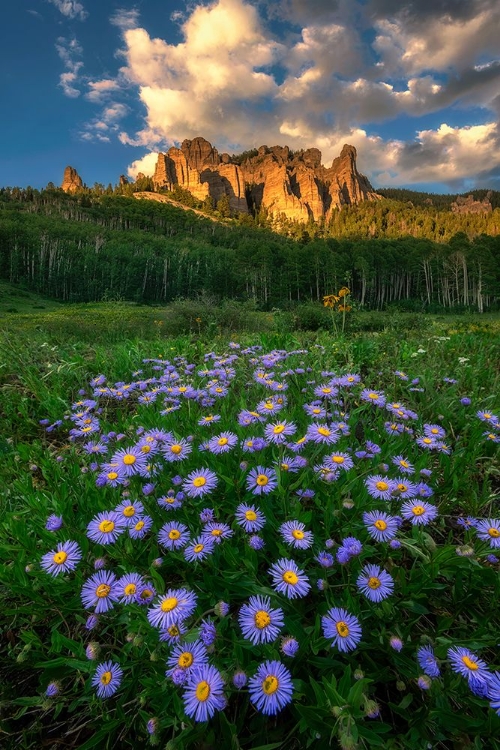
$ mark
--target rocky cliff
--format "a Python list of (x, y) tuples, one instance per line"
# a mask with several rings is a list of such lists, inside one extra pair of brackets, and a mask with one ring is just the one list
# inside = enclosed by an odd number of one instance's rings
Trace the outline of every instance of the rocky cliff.
[(67, 166), (64, 171), (63, 180), (61, 187), (65, 192), (72, 193), (83, 187), (83, 183), (81, 178), (76, 170), (72, 166)]
[(451, 208), (452, 212), (462, 214), (475, 214), (490, 213), (492, 210), (492, 205), (490, 201), (491, 195), (491, 191), (489, 191), (483, 200), (475, 200), (472, 194), (467, 196), (467, 198), (460, 196), (457, 197), (456, 201), (451, 204)]
[(321, 152), (315, 148), (293, 152), (286, 146), (260, 147), (255, 155), (243, 160), (234, 160), (226, 153), (221, 154), (204, 138), (198, 137), (192, 140), (185, 140), (179, 148), (171, 147), (167, 153), (159, 155), (153, 179), (155, 189), (173, 190), (177, 184), (202, 201), (209, 196), (216, 201), (227, 195), (232, 212), (248, 213), (249, 208), (257, 211), (264, 207), (274, 217), (282, 216), (302, 223), (324, 217), (327, 221), (335, 208), (359, 203), (365, 200), (377, 200), (381, 197), (375, 192), (366, 177), (359, 173), (356, 166), (356, 148), (345, 144), (339, 157), (335, 158), (329, 168), (321, 164)]

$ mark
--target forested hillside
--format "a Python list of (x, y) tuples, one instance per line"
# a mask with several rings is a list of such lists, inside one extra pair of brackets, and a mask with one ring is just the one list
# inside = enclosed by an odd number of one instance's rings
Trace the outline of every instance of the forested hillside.
[(70, 196), (57, 189), (39, 192), (29, 189), (0, 190), (0, 278), (64, 301), (92, 301), (120, 299), (159, 303), (206, 293), (218, 298), (253, 299), (263, 310), (309, 300), (318, 301), (347, 282), (357, 304), (380, 309), (391, 303), (407, 309), (472, 307), (480, 310), (496, 308), (500, 299), (500, 208), (486, 214), (459, 215), (427, 205), (421, 207), (390, 199), (337, 211), (329, 225), (280, 223), (281, 234), (271, 230), (263, 216), (211, 221), (170, 205), (109, 194), (97, 189)]

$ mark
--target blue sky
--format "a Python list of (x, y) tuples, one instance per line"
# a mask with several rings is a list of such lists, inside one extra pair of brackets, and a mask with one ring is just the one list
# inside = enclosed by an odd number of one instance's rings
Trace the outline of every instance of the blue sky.
[(320, 149), (327, 167), (346, 142), (358, 149), (358, 166), (377, 187), (400, 186), (439, 192), (464, 191), (476, 186), (500, 189), (500, 3), (496, 0), (235, 0), (191, 1), (142, 0), (135, 3), (116, 0), (19, 0), (5, 5), (0, 33), (4, 63), (0, 70), (0, 88), (4, 114), (0, 121), (0, 185), (43, 186), (50, 181), (60, 184), (65, 165), (75, 166), (87, 184), (117, 182), (119, 175), (153, 171), (157, 152), (201, 134), (220, 150), (231, 153), (265, 144)]

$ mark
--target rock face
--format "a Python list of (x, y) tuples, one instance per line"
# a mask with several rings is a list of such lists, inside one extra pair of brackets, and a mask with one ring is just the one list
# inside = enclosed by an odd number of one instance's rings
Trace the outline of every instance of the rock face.
[(83, 187), (83, 183), (81, 178), (76, 170), (72, 166), (67, 166), (64, 171), (63, 181), (61, 187), (65, 192), (72, 193)]
[(171, 147), (167, 153), (159, 155), (153, 180), (155, 191), (164, 188), (171, 191), (177, 185), (189, 191), (192, 195), (201, 200), (210, 197), (216, 201), (227, 195), (232, 212), (247, 213), (249, 209), (256, 212), (263, 208), (276, 219), (282, 216), (299, 222), (316, 221), (324, 217), (327, 221), (335, 208), (359, 203), (365, 200), (376, 200), (380, 199), (366, 178), (356, 170), (356, 148), (346, 144), (329, 169), (321, 164), (321, 152), (315, 148), (293, 152), (286, 146), (260, 147), (256, 155), (246, 159), (241, 164), (234, 162), (228, 154), (221, 154), (203, 137), (183, 141), (180, 148)]
[(492, 211), (492, 205), (490, 201), (491, 195), (491, 191), (488, 191), (487, 195), (482, 201), (478, 200), (475, 200), (472, 194), (467, 196), (467, 198), (460, 196), (457, 197), (456, 201), (451, 204), (451, 208), (452, 212), (462, 214), (477, 214), (488, 213)]

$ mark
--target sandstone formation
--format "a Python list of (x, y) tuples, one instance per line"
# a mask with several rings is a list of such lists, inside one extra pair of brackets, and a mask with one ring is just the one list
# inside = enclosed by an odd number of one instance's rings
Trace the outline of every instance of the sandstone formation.
[(456, 201), (451, 204), (451, 208), (452, 212), (462, 214), (475, 214), (488, 213), (492, 211), (492, 206), (490, 201), (491, 195), (491, 191), (489, 191), (483, 201), (474, 199), (473, 195), (468, 195), (467, 198), (460, 196), (457, 197)]
[(76, 170), (72, 166), (67, 166), (64, 171), (63, 181), (61, 187), (65, 192), (72, 193), (83, 187), (83, 183), (81, 178)]
[(330, 218), (332, 211), (345, 205), (357, 204), (365, 200), (377, 200), (381, 197), (375, 192), (366, 177), (359, 173), (356, 166), (356, 148), (345, 144), (339, 157), (334, 159), (330, 168), (321, 164), (321, 152), (315, 148), (293, 152), (286, 146), (260, 147), (256, 154), (238, 163), (227, 154), (221, 154), (204, 138), (198, 137), (192, 140), (185, 140), (179, 148), (172, 147), (166, 154), (159, 155), (153, 179), (155, 190), (166, 189), (172, 191), (178, 185), (202, 201), (209, 197), (216, 201), (227, 195), (232, 212), (247, 213), (249, 203), (251, 211), (259, 211), (262, 207), (277, 219), (281, 216), (301, 222)]

